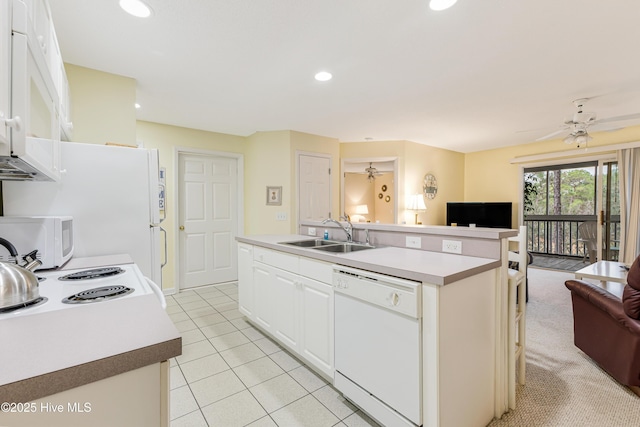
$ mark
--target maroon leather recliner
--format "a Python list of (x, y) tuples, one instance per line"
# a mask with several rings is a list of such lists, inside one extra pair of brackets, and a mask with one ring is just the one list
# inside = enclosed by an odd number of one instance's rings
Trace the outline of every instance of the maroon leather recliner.
[(627, 284), (624, 289), (622, 300), (596, 285), (578, 280), (569, 280), (564, 283), (571, 292), (573, 306), (574, 328), (574, 344), (589, 356), (603, 369), (622, 384), (629, 386), (640, 386), (640, 319), (640, 270), (640, 255), (632, 265), (628, 273)]

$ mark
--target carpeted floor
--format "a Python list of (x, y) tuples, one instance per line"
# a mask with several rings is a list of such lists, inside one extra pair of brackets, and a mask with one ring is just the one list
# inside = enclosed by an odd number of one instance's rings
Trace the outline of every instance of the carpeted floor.
[(529, 267), (529, 302), (527, 306), (527, 367), (526, 384), (517, 388), (517, 408), (489, 424), (490, 427), (517, 426), (554, 426), (607, 427), (640, 426), (640, 398), (614, 380), (573, 344), (573, 324), (570, 294), (563, 281), (574, 278), (572, 273), (539, 269)]

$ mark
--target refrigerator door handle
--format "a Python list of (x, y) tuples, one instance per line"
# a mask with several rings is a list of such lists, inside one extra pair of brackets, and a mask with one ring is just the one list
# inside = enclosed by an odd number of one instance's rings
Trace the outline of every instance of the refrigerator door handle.
[(166, 230), (161, 227), (159, 227), (160, 233), (161, 231), (164, 235), (164, 258), (162, 263), (161, 264), (161, 268), (162, 268), (167, 264), (168, 258), (167, 238), (167, 234)]

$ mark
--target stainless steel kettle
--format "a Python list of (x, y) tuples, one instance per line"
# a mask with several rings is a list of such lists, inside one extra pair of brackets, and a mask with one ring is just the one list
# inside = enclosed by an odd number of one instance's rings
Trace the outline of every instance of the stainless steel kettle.
[(18, 254), (15, 246), (5, 239), (0, 237), (0, 245), (4, 246), (16, 260), (15, 264), (7, 262), (0, 262), (0, 309), (7, 308), (31, 302), (39, 298), (39, 285), (38, 280), (33, 271), (42, 263), (36, 258), (37, 249), (24, 257), (25, 265), (21, 266), (17, 264), (17, 260)]

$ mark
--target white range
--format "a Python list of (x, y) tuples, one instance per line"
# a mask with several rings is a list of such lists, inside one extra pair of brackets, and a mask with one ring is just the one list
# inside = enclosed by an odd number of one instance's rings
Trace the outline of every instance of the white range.
[(158, 286), (149, 279), (144, 276), (136, 264), (132, 263), (121, 264), (72, 269), (36, 271), (36, 276), (40, 279), (39, 288), (40, 300), (16, 309), (8, 310), (0, 310), (0, 319), (12, 317), (30, 315), (58, 310), (64, 310), (87, 304), (108, 304), (111, 299), (130, 298), (155, 293), (162, 307), (166, 309), (166, 301)]

